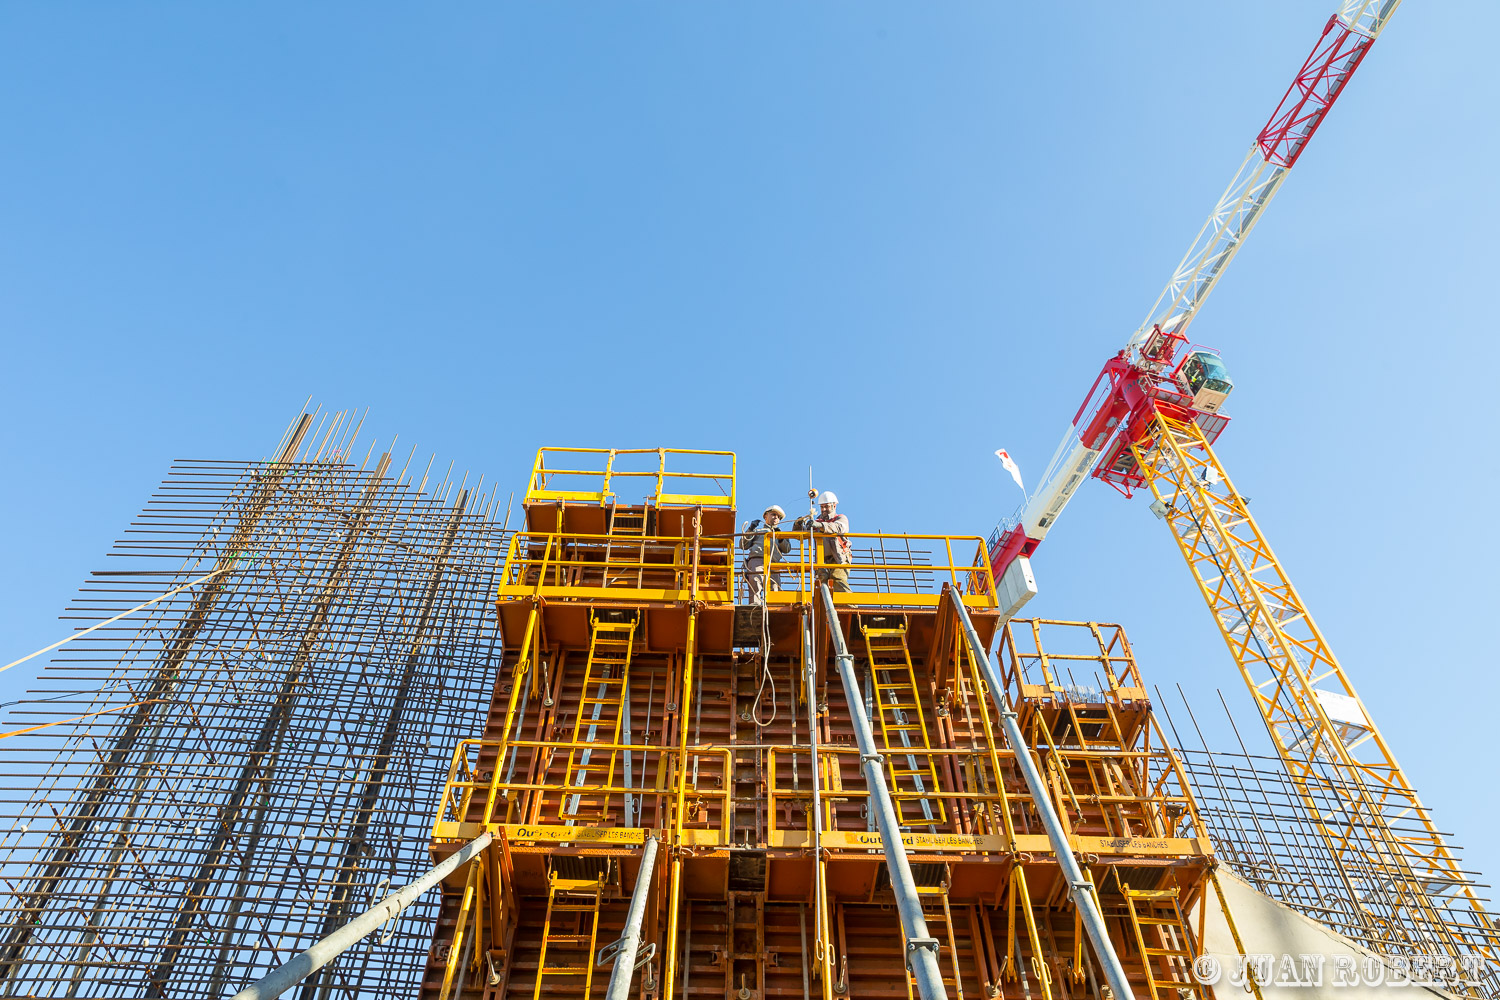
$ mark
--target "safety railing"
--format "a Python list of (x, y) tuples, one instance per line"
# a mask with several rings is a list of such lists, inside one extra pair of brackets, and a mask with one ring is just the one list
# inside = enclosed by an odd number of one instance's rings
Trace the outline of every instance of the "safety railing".
[[(995, 768), (1011, 753), (981, 749), (901, 749), (885, 751), (888, 755), (904, 759), (909, 756), (924, 764), (933, 763), (941, 773), (941, 788), (891, 787), (892, 801), (912, 804), (903, 813), (917, 815), (923, 802), (930, 803), (933, 815), (946, 817), (940, 824), (914, 824), (921, 832), (999, 835), (1005, 826), (999, 811), (1018, 798), (1005, 790)], [(775, 843), (785, 833), (808, 831), (813, 800), (812, 752), (807, 746), (766, 747), (768, 829)], [(819, 762), (818, 781), (824, 813), (822, 827), (830, 831), (866, 830), (867, 802), (871, 794), (859, 772), (859, 749), (852, 747), (821, 747), (818, 752)]]
[(734, 601), (735, 579), (729, 539), (701, 537), (671, 538), (590, 534), (550, 534), (518, 531), (510, 540), (498, 590), (501, 599), (527, 596), (717, 602), (725, 603)]
[(1043, 693), (1036, 685), (1065, 698), (1101, 700), (1107, 693), (1113, 701), (1124, 691), (1126, 697), (1146, 700), (1145, 684), (1123, 629), (1114, 624), (1041, 619), (1016, 619), (1002, 631), (998, 652), (1001, 681), (1014, 697), (1034, 697)]
[[(741, 535), (670, 537), (598, 534), (518, 532), (510, 538), (497, 595), (502, 599), (532, 596), (730, 603), (745, 596), (746, 564)], [(984, 539), (977, 536), (850, 534), (851, 562), (839, 563), (828, 559), (826, 536), (811, 541), (806, 534), (778, 533), (768, 547), (785, 540), (790, 550), (770, 566), (767, 602), (774, 607), (811, 603), (817, 583), (827, 576), (849, 587), (833, 594), (835, 603), (889, 607), (934, 607), (940, 600), (944, 584), (958, 591), (970, 608), (992, 608), (999, 605)]]
[[(1064, 817), (1071, 833), (1100, 839), (1201, 838), (1206, 846), (1206, 830), (1199, 821), (1189, 791), (1175, 780), (1181, 775), (1170, 758), (1159, 751), (1049, 750), (1042, 751), (1043, 772), (1049, 777), (1054, 808)], [(886, 756), (935, 766), (940, 788), (892, 787), (891, 799), (912, 804), (903, 814), (916, 815), (923, 801), (946, 806), (946, 821), (928, 826), (919, 819), (910, 826), (914, 832), (943, 835), (1000, 836), (1007, 827), (1002, 810), (1009, 810), (1010, 828), (1019, 835), (1044, 836), (1034, 817), (1030, 796), (1014, 771), (1014, 752), (1008, 748), (888, 749)], [(767, 748), (767, 815), (773, 843), (809, 829), (813, 798), (811, 750), (807, 747), (780, 746)], [(859, 751), (854, 747), (821, 747), (819, 779), (825, 831), (862, 831), (868, 827), (864, 802), (871, 796), (859, 774)]]
[[(771, 552), (781, 540), (789, 543), (791, 549), (769, 567), (767, 602), (771, 606), (810, 603), (815, 597), (817, 583), (831, 579), (835, 604), (904, 607), (932, 607), (940, 601), (944, 584), (959, 592), (969, 607), (992, 608), (999, 604), (985, 541), (980, 536), (858, 533), (845, 534), (850, 544), (850, 561), (842, 564), (830, 556), (834, 536), (785, 531), (776, 533), (763, 547)], [(742, 580), (746, 571), (743, 550), (739, 557)], [(847, 592), (838, 589), (837, 582), (847, 586)]]
[[(436, 840), (470, 839), (484, 830), (517, 823), (540, 828), (591, 825), (566, 815), (574, 796), (586, 797), (610, 828), (663, 829), (673, 825), (672, 810), (677, 781), (687, 781), (684, 814), (679, 820), (682, 830), (701, 832), (709, 842), (728, 843), (732, 818), (730, 784), (732, 749), (727, 747), (678, 748), (597, 742), (577, 744), (523, 740), (463, 739), (455, 749), (434, 823), (433, 836)], [(592, 770), (597, 776), (614, 772), (611, 779), (568, 784), (564, 768), (570, 752), (595, 754)], [(526, 780), (536, 770), (543, 772), (538, 780)], [(697, 772), (700, 778), (696, 786), (687, 776)]]
[[(678, 449), (601, 449), (545, 447), (538, 450), (525, 499), (526, 503), (554, 501), (607, 504), (621, 498), (620, 490), (632, 490), (622, 498), (629, 504), (644, 500), (655, 506), (682, 506), (735, 507), (736, 457), (734, 452)], [(649, 491), (636, 495), (632, 488), (645, 486)]]

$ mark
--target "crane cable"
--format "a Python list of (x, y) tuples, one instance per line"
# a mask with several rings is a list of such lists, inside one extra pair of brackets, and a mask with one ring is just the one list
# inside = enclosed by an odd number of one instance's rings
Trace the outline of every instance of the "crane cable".
[(73, 633), (64, 638), (0, 667), (0, 672), (8, 670), (38, 656), (55, 649), (68, 642), (134, 614), (152, 605), (223, 574), (235, 566), (232, 563), (150, 599), (132, 608)]
[[(768, 727), (776, 720), (778, 713), (775, 684), (769, 665), (770, 638), (769, 633), (769, 608), (768, 595), (772, 578), (775, 550), (767, 551), (767, 540), (775, 545), (775, 531), (772, 527), (761, 538), (762, 572), (763, 576), (761, 595), (761, 643), (759, 652), (762, 674), (756, 697), (751, 709), (751, 721), (759, 728)], [(770, 688), (771, 716), (763, 723), (760, 719), (760, 706), (763, 694), (768, 684)]]
[[(767, 599), (773, 570), (775, 552), (767, 550), (766, 543), (768, 535), (774, 545), (775, 530), (771, 529), (761, 538), (763, 584), (762, 588), (760, 661), (761, 665), (761, 680), (750, 713), (750, 720), (759, 728), (769, 727), (778, 717), (775, 681), (769, 665), (770, 638), (769, 633), (769, 603)], [(812, 537), (811, 522), (815, 519), (816, 509), (814, 502), (816, 495), (812, 485), (812, 470), (809, 466), (809, 553), (816, 543)], [(771, 700), (771, 717), (763, 722), (760, 718), (760, 707), (765, 691), (769, 685)]]

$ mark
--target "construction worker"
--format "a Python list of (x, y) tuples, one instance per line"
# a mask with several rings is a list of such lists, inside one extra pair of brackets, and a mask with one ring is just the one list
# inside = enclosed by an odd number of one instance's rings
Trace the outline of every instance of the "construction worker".
[(764, 605), (766, 589), (779, 591), (779, 571), (773, 566), (767, 575), (765, 564), (766, 553), (769, 546), (773, 564), (784, 560), (791, 547), (791, 539), (776, 536), (776, 527), (786, 514), (779, 505), (772, 504), (764, 510), (761, 518), (750, 521), (742, 535), (741, 546), (747, 553), (743, 564), (746, 587), (750, 603)]
[(809, 490), (809, 499), (817, 501), (820, 511), (819, 516), (800, 517), (793, 525), (795, 531), (808, 531), (829, 535), (823, 542), (823, 566), (818, 569), (816, 575), (818, 581), (827, 583), (832, 592), (850, 592), (848, 565), (852, 563), (852, 547), (848, 536), (850, 528), (848, 517), (837, 513), (838, 497), (831, 491), (824, 491), (820, 494), (815, 490)]

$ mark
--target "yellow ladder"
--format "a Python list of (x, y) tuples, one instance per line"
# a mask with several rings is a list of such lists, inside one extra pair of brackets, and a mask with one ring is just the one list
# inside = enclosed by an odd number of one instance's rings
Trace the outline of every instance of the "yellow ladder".
[[(1170, 991), (1171, 1000), (1178, 1000), (1180, 988), (1187, 988), (1197, 995), (1203, 995), (1191, 972), (1196, 956), (1193, 941), (1179, 904), (1177, 888), (1158, 890), (1134, 890), (1122, 883), (1122, 888), (1136, 942), (1140, 950), (1148, 987), (1153, 1000), (1161, 1000), (1163, 991)], [(1154, 939), (1154, 946), (1147, 942)]]
[(591, 639), (582, 692), (578, 701), (572, 738), (565, 774), (566, 791), (561, 806), (561, 817), (568, 821), (587, 820), (601, 822), (606, 820), (612, 793), (606, 790), (614, 784), (619, 750), (593, 750), (589, 744), (599, 743), (617, 745), (620, 741), (623, 719), (623, 707), (636, 622), (606, 622), (591, 614)]
[[(558, 878), (556, 873), (549, 873), (549, 893), (538, 961), (533, 1000), (541, 1000), (544, 978), (551, 976), (583, 976), (582, 1000), (589, 1000), (591, 989), (601, 901), (604, 885), (603, 877), (591, 880)], [(554, 932), (554, 917), (568, 913), (560, 922), (571, 926), (568, 932)], [(554, 956), (549, 965), (549, 951), (554, 952)]]
[[(633, 510), (621, 510), (613, 502), (609, 509), (605, 558), (605, 587), (633, 584), (636, 589), (643, 587), (648, 515), (647, 509)], [(612, 561), (617, 548), (621, 557), (632, 561), (635, 565), (625, 567), (615, 572), (611, 571)]]
[(893, 793), (919, 793), (933, 797), (894, 799), (901, 826), (927, 826), (935, 829), (946, 821), (943, 802), (936, 794), (940, 788), (933, 756), (925, 753), (901, 753), (907, 750), (925, 752), (931, 748), (914, 671), (906, 641), (905, 625), (895, 628), (864, 628), (863, 632), (874, 688), (874, 700), (881, 731)]
[[(939, 941), (938, 960), (944, 986), (950, 1000), (962, 1000), (963, 991), (959, 967), (959, 961), (953, 929), (953, 920), (949, 904), (946, 885), (933, 887), (916, 887), (922, 906), (929, 935)], [(917, 1000), (917, 985), (908, 962), (907, 993), (909, 1000)], [(903, 938), (902, 947), (906, 944)]]

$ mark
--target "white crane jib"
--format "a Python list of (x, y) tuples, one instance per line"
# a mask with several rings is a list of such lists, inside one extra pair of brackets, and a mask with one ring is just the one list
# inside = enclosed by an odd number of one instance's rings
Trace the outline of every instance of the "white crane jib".
[(1119, 381), (1105, 377), (1113, 368), (1160, 369), (1161, 362), (1151, 349), (1162, 338), (1184, 344), (1186, 330), (1259, 219), (1352, 74), (1402, 0), (1345, 0), (1327, 23), (1320, 38), (1144, 320), (1106, 366), (1069, 426), (1038, 484), (1015, 520), (1000, 527), (992, 538), (992, 564), (1007, 616), (1013, 615), (1036, 592), (1028, 557), (1054, 524), (1083, 481), (1089, 477), (1120, 424), (1114, 390)]

